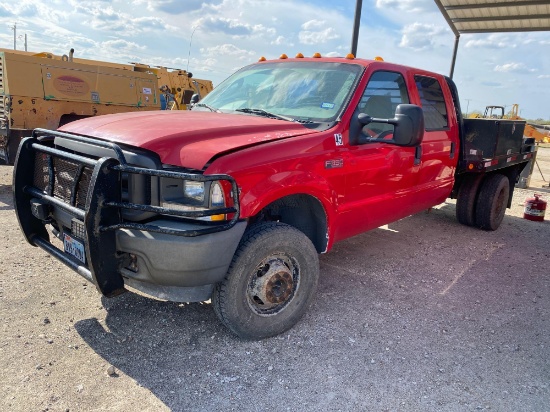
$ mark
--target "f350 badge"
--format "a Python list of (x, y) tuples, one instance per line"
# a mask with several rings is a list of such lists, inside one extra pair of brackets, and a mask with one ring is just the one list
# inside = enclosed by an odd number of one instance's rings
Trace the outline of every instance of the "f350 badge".
[(338, 168), (342, 168), (344, 163), (343, 159), (332, 159), (330, 160), (326, 160), (325, 163), (325, 169), (331, 169)]

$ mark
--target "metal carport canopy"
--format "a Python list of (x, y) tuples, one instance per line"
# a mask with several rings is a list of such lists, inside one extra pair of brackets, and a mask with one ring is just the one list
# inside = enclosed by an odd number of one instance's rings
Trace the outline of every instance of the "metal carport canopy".
[(450, 73), (450, 77), (453, 77), (454, 70), (460, 35), (464, 33), (522, 32), (527, 31), (550, 31), (550, 0), (434, 0), (455, 35), (455, 42)]

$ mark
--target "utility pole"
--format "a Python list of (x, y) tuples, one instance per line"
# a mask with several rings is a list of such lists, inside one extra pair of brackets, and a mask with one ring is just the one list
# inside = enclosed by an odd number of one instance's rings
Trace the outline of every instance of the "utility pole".
[(464, 99), (467, 101), (466, 116), (467, 118), (468, 114), (469, 104), (472, 99)]
[(27, 51), (27, 35), (25, 32), (24, 41), (24, 47), (26, 53)]
[(14, 50), (16, 50), (16, 23), (14, 23), (14, 27), (13, 25), (12, 29), (14, 32)]

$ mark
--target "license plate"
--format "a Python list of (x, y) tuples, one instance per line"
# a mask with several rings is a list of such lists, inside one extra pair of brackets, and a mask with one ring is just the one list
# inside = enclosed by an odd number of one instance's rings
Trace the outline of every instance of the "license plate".
[(64, 248), (65, 252), (73, 256), (77, 259), (83, 263), (85, 263), (85, 252), (83, 243), (77, 240), (66, 234), (64, 234)]

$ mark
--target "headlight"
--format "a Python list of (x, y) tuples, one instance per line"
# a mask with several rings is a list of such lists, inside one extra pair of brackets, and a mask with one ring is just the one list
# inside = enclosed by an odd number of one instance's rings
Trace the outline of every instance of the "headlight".
[(205, 190), (204, 182), (190, 181), (184, 181), (184, 186), (183, 190), (184, 192), (184, 196), (188, 198), (193, 199), (200, 202), (204, 202)]
[[(161, 181), (161, 206), (170, 209), (185, 211), (198, 211), (221, 208), (226, 206), (225, 198), (222, 183), (218, 181), (213, 181), (201, 182), (189, 180), (182, 180), (174, 178), (163, 178)], [(222, 221), (226, 219), (226, 215), (220, 214), (201, 217), (196, 217), (197, 220), (214, 221)]]

